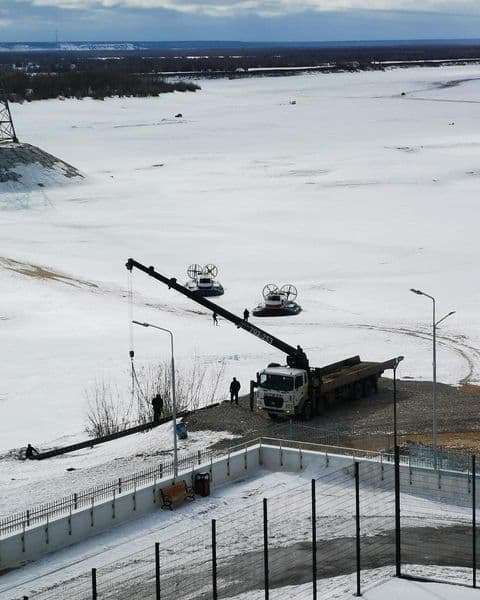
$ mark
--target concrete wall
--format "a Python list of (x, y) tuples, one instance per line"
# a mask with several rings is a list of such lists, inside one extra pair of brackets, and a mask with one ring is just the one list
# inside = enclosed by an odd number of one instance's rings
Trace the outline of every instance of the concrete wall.
[[(46, 554), (74, 544), (117, 525), (131, 521), (141, 516), (160, 510), (161, 504), (160, 490), (174, 483), (173, 478), (166, 478), (131, 492), (122, 493), (103, 502), (98, 503), (87, 509), (84, 508), (45, 524), (27, 527), (22, 532), (0, 539), (0, 570), (19, 566), (29, 561), (35, 560)], [(179, 472), (176, 481), (186, 480), (189, 485), (193, 484), (195, 474), (201, 472), (210, 472), (211, 487), (217, 487), (227, 482), (241, 479), (256, 472), (259, 465), (259, 447), (254, 447), (236, 452), (210, 463), (196, 465), (193, 470)]]
[[(56, 550), (69, 546), (120, 524), (125, 523), (160, 509), (161, 501), (159, 490), (174, 483), (173, 478), (167, 478), (131, 492), (121, 494), (86, 509), (77, 510), (66, 516), (43, 525), (28, 527), (22, 532), (0, 539), (0, 569), (16, 567)], [(353, 477), (353, 460), (360, 462), (360, 474), (368, 468), (368, 483), (373, 487), (387, 486), (393, 489), (394, 468), (392, 464), (334, 454), (261, 444), (252, 446), (206, 464), (196, 465), (192, 470), (180, 472), (177, 481), (185, 479), (191, 485), (197, 472), (209, 472), (212, 488), (253, 475), (261, 468), (274, 471), (300, 472), (308, 467), (319, 468), (344, 469), (346, 473)], [(464, 474), (448, 472), (435, 472), (430, 469), (401, 466), (401, 488), (403, 492), (413, 493), (417, 490), (429, 490), (432, 496), (436, 490), (441, 490), (442, 500), (458, 502), (458, 496), (471, 494), (471, 479)]]

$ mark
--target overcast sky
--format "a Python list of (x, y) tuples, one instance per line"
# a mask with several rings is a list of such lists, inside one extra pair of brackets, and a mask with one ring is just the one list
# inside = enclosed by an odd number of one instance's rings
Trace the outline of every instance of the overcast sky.
[(480, 38), (480, 0), (0, 0), (0, 41), (54, 41), (56, 29), (60, 41), (73, 40), (211, 40), (274, 41), (310, 41), (384, 39)]

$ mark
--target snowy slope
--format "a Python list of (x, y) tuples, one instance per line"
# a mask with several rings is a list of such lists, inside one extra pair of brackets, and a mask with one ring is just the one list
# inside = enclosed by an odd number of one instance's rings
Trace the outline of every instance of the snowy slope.
[[(438, 380), (446, 382), (477, 381), (480, 339), (477, 218), (480, 134), (477, 114), (480, 70), (474, 66), (320, 75), (201, 82), (202, 90), (194, 94), (165, 94), (157, 98), (35, 102), (12, 107), (19, 135), (79, 168), (87, 177), (81, 185), (17, 195), (1, 194), (0, 309), (2, 379), (0, 383), (0, 449), (41, 442), (82, 431), (85, 411), (84, 389), (98, 381), (114, 382), (122, 391), (129, 388), (129, 343), (126, 259), (130, 256), (182, 281), (191, 262), (218, 264), (226, 292), (219, 302), (240, 314), (245, 307), (255, 306), (264, 283), (295, 283), (304, 312), (294, 318), (257, 320), (259, 324), (290, 343), (303, 345), (315, 366), (356, 354), (375, 360), (405, 354), (399, 375), (426, 379), (431, 377), (431, 343), (426, 337), (431, 317), (431, 302), (407, 291), (415, 286), (437, 296), (439, 316), (455, 308), (458, 312), (439, 329)], [(252, 375), (271, 360), (282, 361), (284, 357), (259, 340), (222, 321), (214, 331), (208, 314), (139, 272), (134, 274), (135, 316), (174, 330), (177, 362), (187, 364), (195, 352), (207, 365), (226, 358), (226, 381), (235, 374), (246, 388)], [(139, 329), (135, 334), (135, 349), (139, 365), (169, 358), (169, 339), (163, 332)], [(49, 269), (64, 278), (45, 278), (5, 268), (6, 258)]]

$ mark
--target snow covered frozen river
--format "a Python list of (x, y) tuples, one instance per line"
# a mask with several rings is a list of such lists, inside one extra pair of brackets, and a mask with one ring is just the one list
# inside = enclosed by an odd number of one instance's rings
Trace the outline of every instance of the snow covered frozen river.
[[(0, 184), (0, 317), (1, 321), (0, 450), (77, 434), (85, 427), (85, 388), (103, 380), (129, 390), (129, 318), (125, 261), (130, 256), (182, 281), (189, 263), (216, 263), (226, 292), (219, 302), (239, 314), (257, 304), (264, 283), (295, 284), (304, 311), (297, 317), (259, 320), (258, 324), (288, 342), (302, 345), (316, 366), (357, 354), (376, 361), (404, 354), (400, 377), (431, 378), (431, 341), (425, 337), (431, 321), (431, 302), (408, 292), (414, 286), (437, 297), (439, 316), (457, 310), (439, 331), (438, 378), (442, 382), (478, 381), (480, 348), (478, 255), (478, 192), (480, 173), (480, 67), (392, 70), (383, 72), (204, 81), (196, 94), (165, 94), (159, 98), (49, 101), (11, 106), (20, 140), (35, 144), (81, 169), (86, 181), (66, 186), (22, 191)], [(249, 379), (268, 362), (285, 358), (267, 345), (223, 321), (213, 330), (210, 315), (142, 274), (136, 272), (134, 317), (174, 330), (178, 364), (187, 364), (195, 353), (207, 365), (226, 359), (226, 383), (235, 374), (247, 389)], [(169, 358), (169, 339), (159, 331), (135, 331), (135, 351), (139, 365)], [(40, 265), (73, 280), (25, 275), (28, 265)]]

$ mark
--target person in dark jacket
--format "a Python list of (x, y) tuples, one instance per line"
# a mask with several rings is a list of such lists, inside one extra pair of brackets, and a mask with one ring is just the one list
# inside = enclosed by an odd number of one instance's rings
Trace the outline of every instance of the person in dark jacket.
[(231, 404), (235, 401), (235, 402), (238, 406), (238, 396), (241, 385), (239, 381), (234, 377), (230, 385)]
[(244, 310), (243, 317), (245, 321), (248, 321), (250, 314), (247, 308)]
[(33, 447), (30, 443), (28, 443), (25, 453), (25, 459), (32, 459), (37, 456), (38, 456), (39, 453), (37, 449)]
[(163, 411), (163, 400), (160, 394), (158, 392), (154, 398), (153, 398), (151, 402), (153, 409), (153, 421), (155, 422), (159, 422), (161, 415)]
[(217, 313), (215, 312), (213, 312), (212, 315), (213, 324), (216, 325), (218, 325)]

